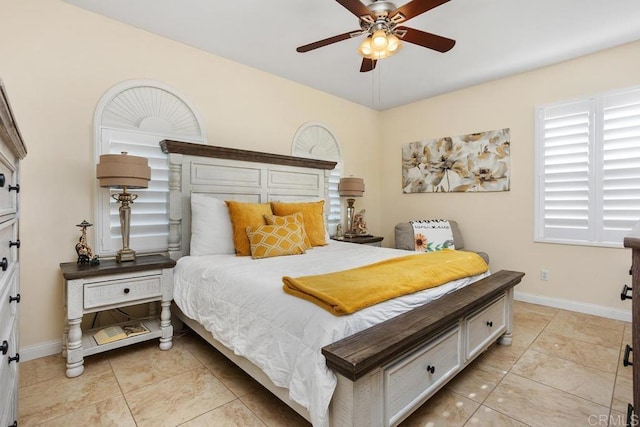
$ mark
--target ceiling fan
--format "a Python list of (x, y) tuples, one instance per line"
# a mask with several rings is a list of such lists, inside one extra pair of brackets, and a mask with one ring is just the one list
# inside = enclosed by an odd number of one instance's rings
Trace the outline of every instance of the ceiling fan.
[(440, 52), (448, 52), (455, 44), (455, 40), (411, 28), (397, 25), (445, 3), (450, 0), (413, 0), (398, 8), (393, 3), (383, 0), (375, 0), (366, 7), (360, 0), (335, 0), (359, 19), (360, 29), (338, 35), (298, 47), (297, 52), (304, 53), (334, 43), (363, 35), (368, 35), (358, 48), (358, 53), (363, 57), (360, 72), (367, 72), (373, 70), (376, 66), (377, 60), (388, 57), (398, 52), (402, 45), (401, 40)]

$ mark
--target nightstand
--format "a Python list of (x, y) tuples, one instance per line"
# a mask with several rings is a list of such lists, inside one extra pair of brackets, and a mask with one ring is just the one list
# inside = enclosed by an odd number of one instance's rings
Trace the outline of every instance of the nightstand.
[(334, 240), (341, 241), (349, 243), (363, 244), (365, 245), (381, 247), (381, 243), (384, 237), (377, 236), (367, 235), (365, 236), (344, 237), (343, 239), (337, 239), (334, 237), (331, 238)]
[[(64, 280), (64, 298), (66, 317), (62, 355), (67, 358), (66, 376), (70, 378), (80, 376), (84, 370), (84, 357), (132, 344), (160, 337), (160, 350), (169, 350), (172, 346), (173, 329), (171, 323), (170, 307), (173, 291), (173, 268), (177, 262), (169, 258), (161, 255), (138, 256), (134, 262), (118, 263), (114, 260), (101, 260), (100, 264), (95, 266), (72, 263), (61, 263), (60, 267)], [(101, 345), (97, 344), (93, 336), (96, 331), (105, 327), (81, 331), (82, 315), (149, 302), (149, 317), (141, 320), (150, 332)], [(156, 313), (158, 300), (161, 306), (160, 314)]]

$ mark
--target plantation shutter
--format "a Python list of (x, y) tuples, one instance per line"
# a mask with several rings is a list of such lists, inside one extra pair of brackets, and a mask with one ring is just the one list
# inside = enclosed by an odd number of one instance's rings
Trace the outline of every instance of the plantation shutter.
[(331, 235), (335, 234), (337, 226), (341, 221), (341, 201), (338, 190), (338, 185), (342, 175), (343, 163), (340, 159), (336, 165), (336, 167), (332, 170), (329, 179), (328, 189), (329, 207), (329, 211), (327, 215), (328, 228)]
[(594, 101), (588, 100), (547, 108), (539, 111), (539, 121), (542, 125), (543, 144), (539, 147), (542, 151), (539, 156), (543, 163), (538, 170), (540, 174), (539, 196), (541, 200), (539, 220), (542, 226), (543, 237), (549, 239), (588, 240), (591, 220), (591, 206), (590, 189), (591, 185), (590, 170), (590, 140), (593, 135), (593, 127), (591, 121), (594, 111)]
[(603, 103), (603, 166), (602, 192), (603, 232), (603, 242), (621, 242), (636, 222), (640, 221), (640, 89), (627, 92), (605, 96)]
[(536, 184), (536, 240), (558, 243), (574, 243), (621, 247), (624, 238), (640, 219), (640, 88), (636, 88), (595, 96), (588, 99), (536, 108), (536, 169), (538, 173)]
[[(167, 249), (168, 241), (168, 214), (167, 209), (168, 179), (168, 167), (167, 156), (160, 150), (159, 143), (164, 137), (156, 135), (105, 129), (102, 134), (101, 154), (118, 154), (122, 152), (147, 158), (151, 169), (151, 179), (147, 189), (137, 189), (129, 191), (139, 196), (131, 205), (130, 242), (130, 247), (137, 251), (144, 252), (163, 251)], [(119, 193), (118, 189), (106, 189), (101, 189), (100, 204), (109, 208), (100, 210), (109, 214), (101, 223), (102, 231), (101, 253), (111, 254), (122, 248), (121, 230), (119, 216), (119, 203), (110, 196)]]

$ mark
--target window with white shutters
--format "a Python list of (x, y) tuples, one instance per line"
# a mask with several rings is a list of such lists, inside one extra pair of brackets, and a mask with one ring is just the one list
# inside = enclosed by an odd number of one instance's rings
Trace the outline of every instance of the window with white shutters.
[(545, 242), (610, 246), (620, 247), (624, 237), (640, 219), (640, 88), (592, 96), (586, 99), (536, 108), (536, 240)]
[[(146, 189), (134, 189), (129, 192), (138, 196), (131, 206), (130, 239), (129, 246), (138, 253), (167, 251), (168, 245), (168, 217), (167, 206), (168, 184), (168, 156), (161, 151), (159, 141), (170, 139), (188, 142), (205, 143), (206, 139), (201, 126), (202, 121), (193, 107), (172, 88), (159, 82), (144, 80), (131, 80), (117, 85), (106, 93), (98, 104), (94, 120), (96, 135), (95, 163), (101, 154), (118, 154), (122, 152), (147, 158), (151, 169), (151, 179)], [(96, 252), (101, 256), (113, 256), (122, 246), (121, 229), (119, 217), (119, 204), (111, 196), (119, 190), (98, 188), (96, 199)]]
[(341, 221), (341, 200), (338, 191), (338, 185), (343, 172), (343, 163), (340, 146), (335, 136), (326, 124), (319, 122), (306, 122), (299, 128), (294, 136), (291, 151), (293, 156), (312, 158), (316, 159), (334, 161), (338, 164), (331, 170), (328, 185), (328, 211), (325, 210), (328, 230), (331, 236), (336, 233), (337, 226)]

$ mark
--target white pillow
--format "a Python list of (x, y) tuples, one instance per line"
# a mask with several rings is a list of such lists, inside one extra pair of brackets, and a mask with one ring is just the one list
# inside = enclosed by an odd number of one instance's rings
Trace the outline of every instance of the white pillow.
[(234, 254), (235, 250), (233, 242), (233, 232), (228, 209), (224, 201), (220, 200), (209, 194), (201, 193), (191, 193), (191, 231), (190, 254), (195, 256), (202, 255), (227, 254)]

